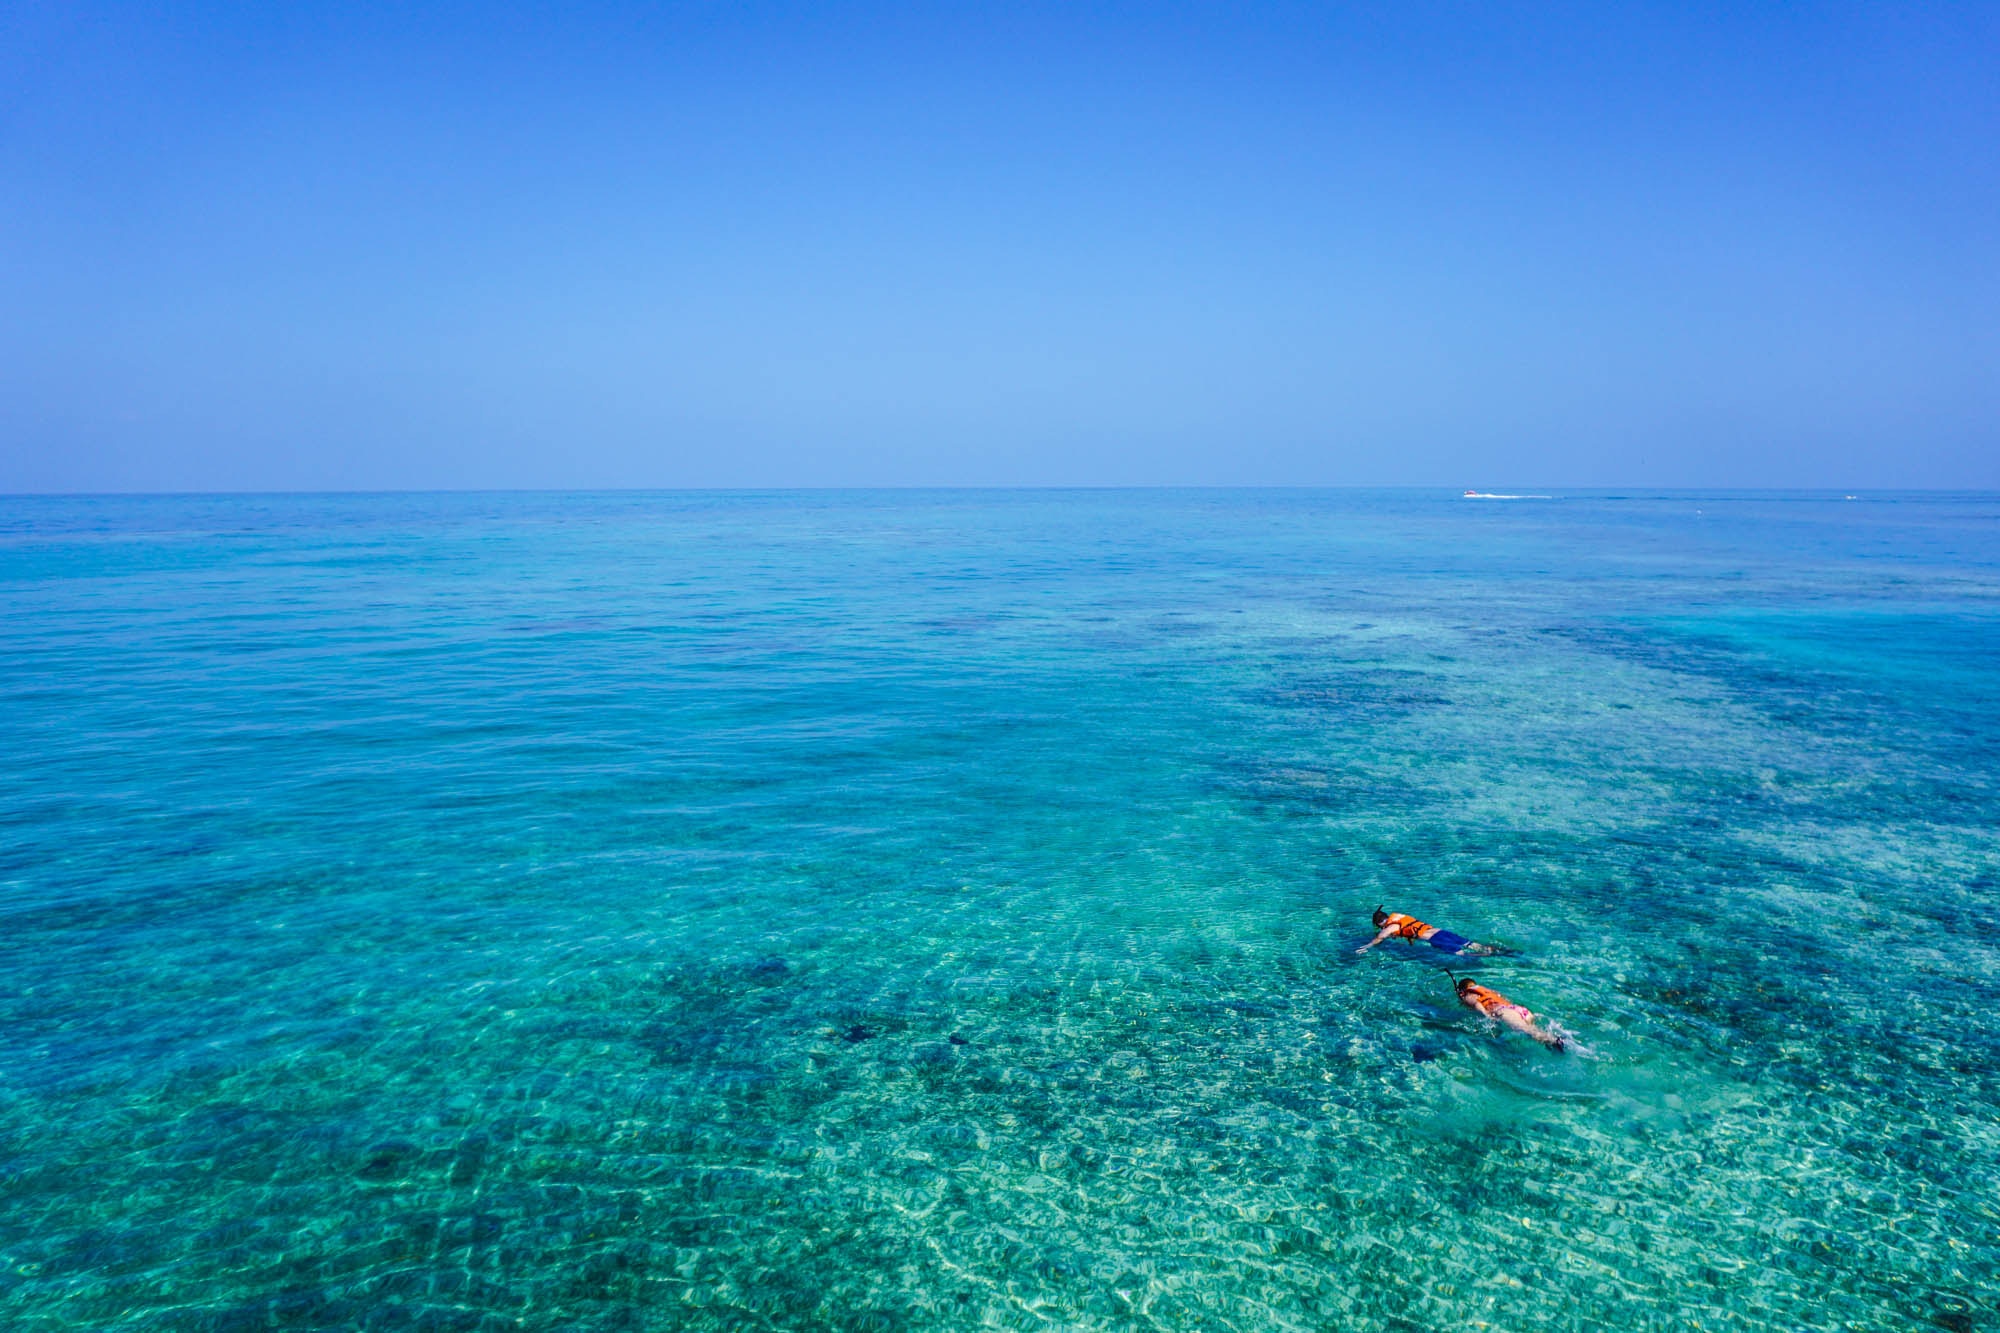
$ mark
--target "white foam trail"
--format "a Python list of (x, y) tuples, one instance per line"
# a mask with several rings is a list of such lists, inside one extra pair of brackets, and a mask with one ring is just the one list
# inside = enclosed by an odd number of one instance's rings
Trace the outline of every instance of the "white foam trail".
[(1595, 1048), (1584, 1044), (1566, 1027), (1559, 1022), (1549, 1021), (1546, 1025), (1551, 1034), (1561, 1039), (1564, 1043), (1564, 1053), (1588, 1060), (1594, 1060), (1599, 1056)]

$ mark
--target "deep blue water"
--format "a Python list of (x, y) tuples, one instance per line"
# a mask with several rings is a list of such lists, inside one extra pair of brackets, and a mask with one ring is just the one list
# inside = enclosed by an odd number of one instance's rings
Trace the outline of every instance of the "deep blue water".
[[(1433, 494), (1198, 491), (0, 498), (0, 1324), (13, 1329), (1734, 1329), (1994, 1328), (2000, 1204), (2000, 496), (1620, 495), (1500, 502)], [(1378, 903), (1518, 951), (1468, 968), (1571, 1035), (1564, 1056), (1498, 1031), (1454, 1003), (1436, 951), (1395, 944), (1355, 957)]]

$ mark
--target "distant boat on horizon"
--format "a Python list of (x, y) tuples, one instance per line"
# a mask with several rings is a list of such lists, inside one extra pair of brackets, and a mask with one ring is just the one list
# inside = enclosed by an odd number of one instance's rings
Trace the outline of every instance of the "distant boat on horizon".
[(1524, 499), (1547, 500), (1554, 499), (1552, 495), (1506, 494), (1496, 493), (1489, 493), (1468, 489), (1463, 492), (1463, 498), (1474, 499), (1505, 500), (1519, 500)]

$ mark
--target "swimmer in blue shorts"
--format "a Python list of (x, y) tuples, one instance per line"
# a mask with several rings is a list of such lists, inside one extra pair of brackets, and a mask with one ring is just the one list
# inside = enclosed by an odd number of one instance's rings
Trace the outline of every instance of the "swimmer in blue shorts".
[(1463, 955), (1493, 954), (1503, 952), (1496, 946), (1477, 943), (1449, 931), (1440, 929), (1402, 913), (1387, 913), (1379, 905), (1373, 915), (1373, 922), (1380, 929), (1375, 938), (1355, 951), (1358, 955), (1393, 937), (1429, 943), (1433, 947), (1448, 953)]

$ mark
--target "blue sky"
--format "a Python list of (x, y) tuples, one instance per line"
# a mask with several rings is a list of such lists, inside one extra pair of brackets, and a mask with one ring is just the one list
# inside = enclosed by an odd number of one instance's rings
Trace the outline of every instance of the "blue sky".
[(2000, 8), (1988, 5), (1100, 5), (266, 6), (28, 3), (0, 10), (0, 490), (1029, 484), (2000, 487)]

